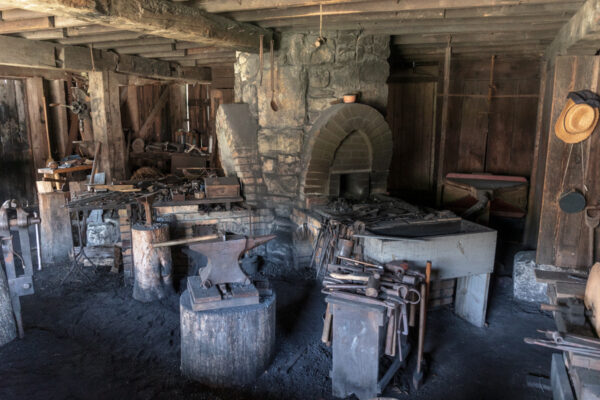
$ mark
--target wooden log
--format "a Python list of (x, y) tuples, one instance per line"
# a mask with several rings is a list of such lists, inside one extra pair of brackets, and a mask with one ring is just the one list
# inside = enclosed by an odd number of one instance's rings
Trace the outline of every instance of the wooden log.
[(194, 41), (244, 51), (258, 51), (259, 43), (259, 36), (263, 35), (267, 42), (272, 39), (272, 32), (254, 25), (234, 21), (224, 17), (210, 14), (198, 8), (162, 0), (158, 0), (150, 2), (141, 0), (113, 0), (109, 3), (98, 0), (94, 0), (75, 3), (69, 0), (38, 0), (34, 2), (27, 0), (14, 0), (15, 7), (40, 12), (44, 12), (54, 15), (75, 18), (92, 23), (98, 23), (126, 30), (138, 31), (179, 40)]
[(133, 298), (142, 302), (148, 302), (164, 298), (173, 292), (171, 251), (169, 247), (157, 248), (152, 248), (152, 243), (168, 241), (169, 237), (169, 226), (166, 224), (155, 224), (149, 227), (142, 225), (134, 225), (132, 228), (132, 242), (134, 265), (134, 277)]
[(254, 382), (268, 367), (274, 354), (275, 346), (275, 295), (262, 297), (260, 304), (194, 312), (192, 308), (189, 291), (185, 290), (180, 299), (181, 339), (181, 370), (183, 375), (209, 386), (224, 387), (241, 386)]
[(0, 347), (16, 338), (17, 336), (16, 322), (14, 317), (7, 279), (3, 268), (0, 265)]

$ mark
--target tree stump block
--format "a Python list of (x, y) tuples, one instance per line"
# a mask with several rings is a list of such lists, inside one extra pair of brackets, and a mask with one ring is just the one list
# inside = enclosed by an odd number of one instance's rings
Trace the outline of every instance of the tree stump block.
[(259, 304), (193, 312), (189, 290), (181, 294), (180, 303), (181, 335), (181, 369), (183, 375), (206, 385), (216, 387), (244, 386), (255, 381), (267, 368), (272, 360), (275, 348), (275, 294), (262, 297)]
[(148, 302), (164, 298), (173, 293), (172, 264), (170, 247), (153, 248), (152, 244), (167, 241), (169, 238), (169, 226), (166, 224), (153, 224), (152, 226), (140, 225), (133, 226), (132, 231), (132, 248), (134, 263), (134, 277), (133, 298), (142, 302)]
[(65, 206), (66, 202), (65, 193), (61, 192), (53, 192), (49, 193), (39, 193), (38, 197), (41, 221), (40, 227), (41, 239), (41, 252), (43, 263), (65, 263), (69, 261), (69, 255), (73, 247), (73, 242), (71, 221), (69, 211)]
[(14, 317), (8, 283), (4, 270), (0, 264), (0, 347), (16, 338), (17, 336), (16, 322)]

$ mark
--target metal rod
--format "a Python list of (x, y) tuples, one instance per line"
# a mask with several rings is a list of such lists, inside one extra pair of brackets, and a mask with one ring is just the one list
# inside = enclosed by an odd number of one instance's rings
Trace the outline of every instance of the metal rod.
[[(42, 270), (41, 252), (40, 243), (40, 239), (39, 224), (37, 223), (33, 225), (35, 226), (36, 241), (36, 249), (38, 264), (38, 271)], [(37, 220), (37, 212), (32, 213)]]
[(426, 284), (421, 284), (421, 297), (419, 317), (419, 332), (418, 341), (417, 368), (417, 372), (420, 373), (423, 356), (424, 340), (425, 336), (426, 318), (426, 305), (427, 301), (426, 296)]

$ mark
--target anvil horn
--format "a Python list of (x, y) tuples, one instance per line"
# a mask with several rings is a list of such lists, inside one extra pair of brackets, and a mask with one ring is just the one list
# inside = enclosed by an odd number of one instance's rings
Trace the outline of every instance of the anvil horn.
[(247, 238), (244, 252), (246, 252), (254, 248), (266, 243), (270, 241), (276, 237), (275, 235), (263, 235), (265, 236), (252, 237)]

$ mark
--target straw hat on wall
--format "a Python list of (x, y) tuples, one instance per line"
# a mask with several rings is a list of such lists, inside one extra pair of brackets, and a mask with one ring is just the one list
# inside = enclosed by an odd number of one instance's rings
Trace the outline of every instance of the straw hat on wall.
[(567, 102), (555, 124), (555, 133), (557, 137), (566, 143), (578, 143), (588, 138), (594, 130), (598, 122), (599, 116), (597, 101), (590, 99), (588, 93), (597, 96), (589, 91), (583, 91), (579, 92), (570, 92)]

